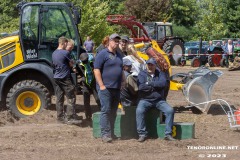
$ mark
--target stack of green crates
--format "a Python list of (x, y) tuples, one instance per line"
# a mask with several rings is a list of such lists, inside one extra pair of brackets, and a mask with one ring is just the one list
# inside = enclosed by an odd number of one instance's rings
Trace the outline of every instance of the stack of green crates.
[[(128, 139), (137, 138), (138, 136), (136, 128), (136, 107), (132, 106), (134, 107), (124, 107), (125, 114), (117, 113), (117, 115), (115, 123), (114, 134), (122, 139)], [(148, 137), (153, 138), (164, 138), (165, 126), (165, 125), (162, 121), (162, 113), (158, 110), (156, 108), (152, 108), (147, 112), (145, 117), (146, 123), (146, 128), (148, 132)], [(193, 123), (183, 123), (175, 122), (173, 128), (173, 134), (174, 138), (181, 139), (185, 139), (194, 138), (195, 136), (195, 124)], [(97, 112), (93, 114), (93, 137), (97, 138), (101, 137), (100, 120), (100, 112)]]

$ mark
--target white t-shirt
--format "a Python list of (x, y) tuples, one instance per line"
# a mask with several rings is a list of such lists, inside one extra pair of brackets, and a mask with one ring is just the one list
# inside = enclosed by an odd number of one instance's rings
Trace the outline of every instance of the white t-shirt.
[(229, 44), (228, 45), (228, 54), (231, 55), (232, 55), (233, 52), (232, 49), (233, 46)]
[(140, 72), (142, 70), (146, 69), (146, 63), (141, 57), (141, 60), (145, 63), (142, 64), (138, 62), (136, 58), (132, 55), (128, 55), (128, 56), (123, 57), (123, 59), (127, 59), (131, 61), (132, 63), (132, 70), (131, 68), (132, 75), (137, 76)]

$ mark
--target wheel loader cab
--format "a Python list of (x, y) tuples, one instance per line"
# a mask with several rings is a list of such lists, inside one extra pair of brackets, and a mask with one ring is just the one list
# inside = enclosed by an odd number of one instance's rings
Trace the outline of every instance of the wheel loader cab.
[[(80, 20), (75, 18), (78, 16), (79, 19), (80, 15), (76, 15), (76, 13), (80, 13), (70, 9), (71, 6), (67, 3), (57, 3), (38, 2), (34, 3), (28, 3), (24, 4), (21, 8), (20, 33), (20, 40), (25, 61), (43, 61), (51, 65), (52, 59), (52, 54), (58, 46), (58, 37), (64, 36), (67, 38), (73, 39), (75, 43), (74, 47), (72, 51), (72, 56), (75, 60), (79, 58), (79, 53), (81, 44), (81, 41), (76, 24)], [(73, 17), (72, 13), (74, 15), (74, 19)]]

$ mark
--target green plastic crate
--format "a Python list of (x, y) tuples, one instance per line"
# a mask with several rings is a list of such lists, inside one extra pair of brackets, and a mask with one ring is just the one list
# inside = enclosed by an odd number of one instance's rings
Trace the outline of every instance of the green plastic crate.
[[(118, 113), (116, 119), (115, 123), (114, 134), (118, 137), (125, 139), (137, 138), (138, 136), (136, 128), (136, 107), (124, 107), (125, 114), (123, 115), (120, 114), (122, 113)], [(157, 138), (158, 136), (158, 131), (157, 131), (160, 126), (160, 112), (155, 108), (151, 108), (147, 113), (145, 118), (146, 122), (146, 127), (148, 131), (148, 136), (153, 138)], [(96, 139), (97, 138), (101, 137), (101, 131), (99, 121), (100, 123), (100, 112), (97, 112), (93, 114), (93, 135)]]
[[(177, 139), (190, 139), (195, 138), (195, 123), (179, 122), (174, 122), (173, 127), (173, 132), (172, 136)], [(167, 125), (164, 124), (160, 124), (158, 129), (158, 135), (160, 138), (164, 138), (165, 134), (164, 135), (165, 130), (165, 126)]]

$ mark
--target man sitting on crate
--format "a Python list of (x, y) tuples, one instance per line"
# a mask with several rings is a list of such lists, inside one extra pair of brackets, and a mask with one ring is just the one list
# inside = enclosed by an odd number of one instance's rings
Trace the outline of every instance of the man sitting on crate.
[(165, 134), (165, 140), (169, 140), (171, 141), (176, 140), (170, 135), (172, 135), (172, 131), (174, 115), (174, 111), (172, 107), (166, 102), (166, 93), (164, 93), (168, 91), (165, 89), (170, 87), (169, 86), (168, 71), (166, 70), (164, 71), (157, 68), (157, 64), (155, 60), (156, 59), (151, 58), (146, 62), (147, 64), (147, 69), (140, 72), (138, 76), (138, 87), (139, 91), (138, 92), (139, 100), (140, 100), (137, 107), (136, 113), (137, 131), (139, 135), (139, 139), (138, 140), (139, 142), (143, 142), (146, 140), (147, 136), (146, 126), (145, 121), (145, 113), (151, 108), (156, 107), (157, 109), (162, 111), (166, 117), (165, 121), (166, 125)]

